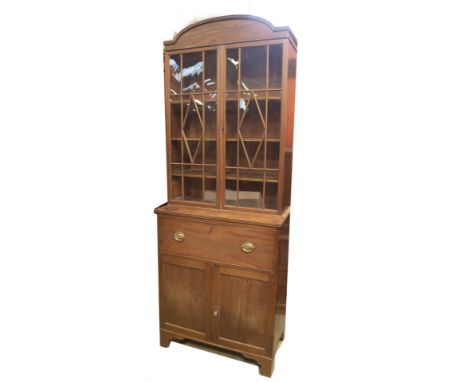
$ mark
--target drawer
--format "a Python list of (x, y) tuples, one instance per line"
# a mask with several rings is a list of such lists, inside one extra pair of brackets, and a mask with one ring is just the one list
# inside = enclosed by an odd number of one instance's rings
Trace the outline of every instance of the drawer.
[[(273, 269), (276, 255), (276, 230), (269, 228), (227, 225), (213, 222), (205, 222), (195, 219), (181, 219), (162, 216), (158, 217), (158, 231), (159, 251), (184, 255), (227, 264), (271, 270)], [(253, 243), (253, 249), (248, 243)]]

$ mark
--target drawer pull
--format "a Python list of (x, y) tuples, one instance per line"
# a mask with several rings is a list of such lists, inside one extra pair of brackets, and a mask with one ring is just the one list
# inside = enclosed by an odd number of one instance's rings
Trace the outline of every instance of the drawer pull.
[(242, 245), (241, 247), (243, 252), (250, 253), (254, 251), (255, 249), (255, 247), (254, 243), (246, 241), (247, 242), (242, 243)]
[(175, 241), (180, 242), (184, 241), (185, 237), (185, 234), (182, 232), (175, 232), (173, 236), (173, 237)]

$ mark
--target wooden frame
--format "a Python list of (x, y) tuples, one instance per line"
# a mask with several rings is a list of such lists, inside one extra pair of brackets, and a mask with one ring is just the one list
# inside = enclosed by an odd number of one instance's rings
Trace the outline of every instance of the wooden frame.
[[(205, 20), (190, 26), (179, 32), (173, 40), (165, 42), (165, 92), (166, 112), (168, 196), (169, 204), (181, 204), (230, 210), (256, 211), (264, 213), (281, 214), (285, 207), (284, 189), (289, 190), (290, 186), (284, 186), (285, 180), (291, 181), (284, 173), (291, 173), (292, 162), (283, 159), (287, 151), (284, 144), (285, 131), (292, 129), (288, 124), (286, 114), (291, 112), (287, 109), (288, 97), (294, 97), (288, 89), (288, 67), (291, 50), (295, 54), (297, 41), (288, 27), (275, 28), (266, 20), (252, 16), (236, 15)], [(206, 127), (204, 99), (207, 92), (203, 88), (196, 92), (184, 93), (181, 82), (180, 100), (181, 158), (180, 162), (171, 162), (171, 147), (174, 140), (171, 134), (173, 98), (170, 93), (170, 59), (175, 56), (179, 56), (181, 71), (184, 70), (184, 54), (201, 54), (204, 68), (205, 54), (209, 51), (216, 51), (217, 61), (217, 88), (211, 92), (216, 93), (217, 124), (216, 143), (216, 168), (214, 176), (205, 174), (206, 166), (204, 156), (206, 147), (204, 133)], [(239, 88), (235, 90), (226, 90), (226, 49), (237, 49), (240, 55), (242, 49), (266, 46), (265, 81), (266, 87), (259, 89), (249, 89), (247, 104), (243, 115), (240, 114), (239, 105), (241, 101), (240, 94), (248, 92)], [(203, 134), (198, 141), (202, 146), (203, 163), (193, 163), (189, 141), (184, 132), (187, 114), (184, 116), (186, 105), (184, 101), (185, 94), (190, 97), (190, 102), (196, 106), (196, 97), (201, 98), (203, 113), (197, 112)], [(263, 125), (264, 132), (253, 155), (249, 154), (246, 145), (248, 140), (252, 146), (256, 140), (242, 137), (242, 123), (251, 104), (255, 105)], [(282, 74), (281, 87), (269, 89), (270, 49), (272, 45), (280, 45), (282, 52), (281, 70)], [(226, 136), (227, 113), (226, 104), (235, 100), (229, 100), (228, 94), (237, 95), (238, 108), (237, 125), (238, 139)], [(275, 100), (280, 103), (280, 135), (277, 140), (268, 138), (269, 100)], [(254, 187), (259, 182), (260, 186), (258, 206), (239, 205), (239, 192), (241, 182), (246, 186)], [(189, 177), (200, 178), (201, 196), (194, 198), (199, 200), (187, 200), (185, 185)], [(230, 142), (237, 142), (237, 166), (226, 166), (227, 146)], [(205, 184), (208, 177), (216, 180), (215, 202), (206, 203)], [(277, 169), (266, 166), (269, 147), (273, 149), (276, 141), (278, 145), (278, 165)], [(226, 201), (226, 180), (235, 180), (235, 204)], [(262, 174), (261, 181), (255, 176), (246, 177), (239, 174), (250, 168)], [(272, 190), (276, 192), (276, 201), (272, 206), (265, 204)], [(200, 172), (184, 172), (186, 163), (200, 168)], [(241, 34), (226, 34), (225, 30), (237, 29), (240, 22), (243, 26)], [(253, 165), (258, 158), (261, 151), (264, 165), (260, 168)], [(240, 87), (242, 68), (241, 57), (239, 55), (238, 83)], [(190, 163), (184, 162), (183, 157), (186, 150), (189, 154)], [(173, 184), (178, 178), (180, 184), (176, 194)], [(247, 166), (239, 165), (241, 157), (247, 159)], [(173, 170), (176, 164), (180, 169), (176, 174)], [(234, 175), (226, 176), (229, 169)], [(244, 31), (251, 31), (251, 35), (245, 35)], [(204, 85), (205, 69), (202, 73)], [(262, 111), (258, 102), (262, 102)], [(257, 93), (264, 94), (260, 98)], [(252, 39), (254, 31), (256, 38)], [(195, 151), (194, 156), (199, 153)]]

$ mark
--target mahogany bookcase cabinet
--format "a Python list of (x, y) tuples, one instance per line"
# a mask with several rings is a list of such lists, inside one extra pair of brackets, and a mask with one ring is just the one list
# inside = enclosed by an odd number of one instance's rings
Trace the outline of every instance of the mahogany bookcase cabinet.
[(258, 363), (261, 375), (272, 376), (276, 351), (284, 337), (288, 254), (296, 63), (296, 38), (288, 27), (276, 27), (262, 18), (244, 15), (236, 15), (209, 19), (190, 25), (164, 44), (165, 96), (168, 202), (154, 210), (158, 214), (160, 345), (167, 348), (172, 340), (190, 340), (240, 354)]

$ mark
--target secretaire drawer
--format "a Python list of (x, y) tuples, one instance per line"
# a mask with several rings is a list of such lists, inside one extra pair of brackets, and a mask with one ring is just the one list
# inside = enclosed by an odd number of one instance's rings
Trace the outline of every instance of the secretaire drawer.
[(160, 251), (184, 255), (241, 266), (253, 267), (263, 269), (273, 269), (275, 254), (275, 230), (267, 228), (247, 227), (203, 222), (196, 219), (181, 219), (162, 216), (158, 217), (158, 238)]

